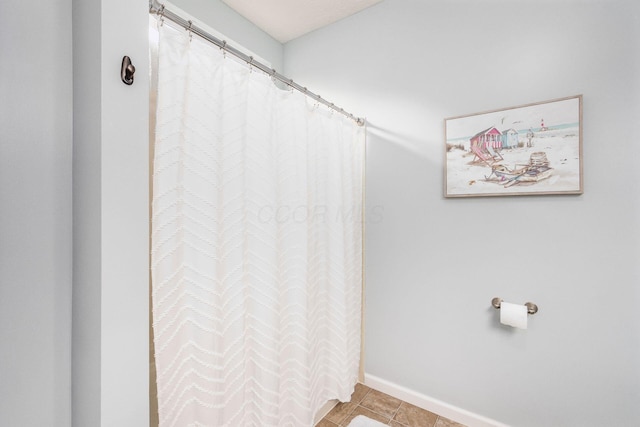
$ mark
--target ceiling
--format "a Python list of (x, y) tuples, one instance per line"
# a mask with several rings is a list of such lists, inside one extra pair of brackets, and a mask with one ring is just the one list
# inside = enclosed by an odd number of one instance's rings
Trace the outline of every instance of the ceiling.
[(356, 13), (383, 0), (221, 0), (226, 4), (281, 43), (285, 43), (300, 36)]

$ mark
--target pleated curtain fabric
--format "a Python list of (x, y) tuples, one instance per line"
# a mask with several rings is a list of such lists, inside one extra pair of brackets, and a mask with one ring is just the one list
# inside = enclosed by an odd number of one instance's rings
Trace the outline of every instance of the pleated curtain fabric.
[(165, 22), (159, 29), (157, 120), (153, 180), (152, 235), (152, 294), (160, 426), (312, 426), (315, 412), (330, 399), (348, 400), (358, 377), (360, 349), (362, 269), (362, 173), (364, 150), (364, 130), (349, 119), (318, 105), (299, 92), (277, 88), (270, 77), (225, 55), (217, 47)]

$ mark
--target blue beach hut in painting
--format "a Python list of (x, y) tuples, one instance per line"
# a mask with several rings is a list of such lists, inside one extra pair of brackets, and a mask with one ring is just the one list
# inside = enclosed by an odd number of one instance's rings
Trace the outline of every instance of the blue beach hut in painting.
[(502, 132), (502, 147), (505, 148), (514, 148), (518, 146), (518, 133), (515, 129), (511, 128), (506, 130)]

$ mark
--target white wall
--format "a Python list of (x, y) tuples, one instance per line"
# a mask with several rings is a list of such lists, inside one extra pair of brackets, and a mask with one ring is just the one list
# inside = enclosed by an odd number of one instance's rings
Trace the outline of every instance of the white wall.
[(72, 256), (71, 225), (72, 93), (71, 64), (71, 0), (55, 0), (35, 6), (26, 2), (0, 2), (0, 397), (0, 424), (4, 426), (69, 426), (71, 418), (71, 272)]
[[(74, 131), (73, 192), (74, 235), (73, 348), (73, 426), (149, 426), (148, 369), (148, 108), (149, 102), (148, 59), (148, 8), (146, 2), (131, 2), (124, 0), (73, 0)], [(130, 56), (137, 70), (133, 86), (127, 86), (120, 80), (120, 65), (124, 55)]]
[[(148, 118), (149, 96), (148, 65), (148, 3), (123, 0), (73, 0), (74, 140), (73, 183), (73, 426), (149, 426), (148, 287), (148, 202)], [(218, 1), (202, 2), (184, 0), (175, 3), (209, 25), (221, 24), (220, 33), (229, 28), (229, 37), (240, 42), (275, 64), (281, 63), (282, 46)], [(120, 65), (123, 55), (130, 56), (137, 70), (134, 85), (126, 86), (120, 80)]]
[[(513, 426), (564, 426), (637, 425), (640, 417), (640, 323), (635, 312), (640, 305), (640, 226), (639, 151), (634, 129), (640, 115), (640, 22), (638, 2), (628, 0), (509, 1), (505, 0), (387, 0), (370, 9), (285, 45), (285, 73), (346, 109), (369, 118), (367, 170), (367, 290), (366, 373)], [(584, 196), (443, 199), (443, 118), (578, 94), (584, 94)], [(541, 307), (524, 332), (502, 327), (490, 302), (495, 295), (511, 302), (533, 301)], [(384, 209), (381, 222), (371, 211)]]

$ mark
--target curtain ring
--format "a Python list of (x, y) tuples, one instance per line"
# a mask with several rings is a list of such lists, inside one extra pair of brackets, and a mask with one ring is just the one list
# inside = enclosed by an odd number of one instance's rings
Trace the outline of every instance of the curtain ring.
[(192, 29), (193, 23), (190, 19), (188, 22), (188, 24), (187, 31), (189, 34), (190, 43), (192, 40), (192, 35), (193, 37)]
[(161, 3), (160, 8), (157, 13), (157, 14), (160, 18), (160, 26), (162, 27), (164, 23), (165, 17), (164, 13), (165, 9), (165, 5)]
[(227, 41), (223, 39), (222, 44), (220, 47), (220, 51), (221, 50), (223, 54), (223, 58), (226, 59), (226, 49)]

